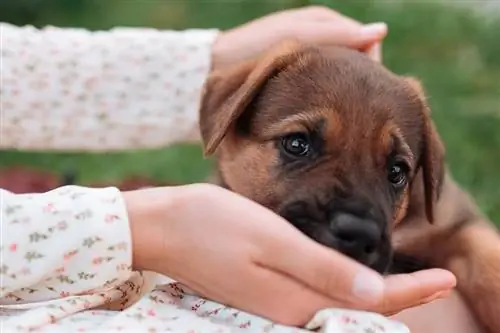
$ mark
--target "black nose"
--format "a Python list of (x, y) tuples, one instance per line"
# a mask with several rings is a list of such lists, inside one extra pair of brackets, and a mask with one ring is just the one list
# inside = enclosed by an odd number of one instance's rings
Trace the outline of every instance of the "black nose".
[(339, 251), (361, 262), (369, 265), (377, 260), (376, 253), (382, 240), (382, 231), (380, 226), (375, 221), (366, 219), (351, 214), (343, 213), (335, 216), (331, 222), (331, 226), (333, 234), (336, 239)]

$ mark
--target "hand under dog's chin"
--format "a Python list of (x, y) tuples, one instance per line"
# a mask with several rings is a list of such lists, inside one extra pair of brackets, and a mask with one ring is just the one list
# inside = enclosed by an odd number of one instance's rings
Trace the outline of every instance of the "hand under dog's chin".
[(339, 248), (337, 241), (332, 233), (327, 226), (321, 223), (308, 222), (308, 223), (293, 222), (289, 220), (289, 222), (307, 236), (318, 243), (334, 250), (342, 253), (381, 274), (388, 274), (391, 267), (393, 256), (393, 252), (392, 247), (388, 244), (383, 244), (379, 250), (373, 254), (372, 258), (368, 258), (368, 261), (359, 260), (348, 253), (343, 253)]

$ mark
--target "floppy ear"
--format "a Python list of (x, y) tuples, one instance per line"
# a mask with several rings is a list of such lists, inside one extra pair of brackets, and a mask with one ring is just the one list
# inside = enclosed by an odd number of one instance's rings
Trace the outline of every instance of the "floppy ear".
[(287, 41), (276, 46), (259, 59), (250, 60), (225, 70), (215, 71), (211, 74), (205, 84), (199, 115), (199, 124), (205, 156), (210, 156), (215, 152), (233, 124), (243, 113), (267, 81), (295, 61), (299, 57), (300, 43), (293, 41)]
[(415, 78), (406, 76), (405, 80), (411, 87), (417, 91), (422, 105), (422, 118), (423, 122), (422, 145), (421, 154), (419, 158), (419, 167), (422, 172), (422, 176), (424, 189), (426, 215), (429, 222), (434, 223), (434, 209), (440, 195), (445, 171), (444, 161), (445, 149), (433, 122), (431, 118), (431, 112), (426, 99), (424, 90), (420, 82)]

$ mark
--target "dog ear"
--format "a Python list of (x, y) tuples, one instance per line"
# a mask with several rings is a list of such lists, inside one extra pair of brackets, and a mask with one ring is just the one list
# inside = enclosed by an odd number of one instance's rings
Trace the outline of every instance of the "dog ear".
[(419, 166), (422, 176), (424, 189), (426, 216), (430, 223), (434, 222), (434, 209), (440, 195), (444, 178), (445, 170), (444, 161), (445, 149), (434, 124), (431, 118), (431, 111), (426, 99), (424, 90), (419, 80), (412, 77), (406, 77), (405, 80), (418, 93), (422, 106), (422, 118), (423, 122), (422, 137), (422, 147), (421, 154), (419, 158)]
[(259, 58), (250, 60), (227, 69), (212, 72), (205, 84), (199, 114), (199, 124), (205, 156), (210, 156), (215, 152), (233, 124), (240, 117), (268, 80), (283, 70), (298, 58), (301, 46), (298, 42), (291, 40), (280, 44)]

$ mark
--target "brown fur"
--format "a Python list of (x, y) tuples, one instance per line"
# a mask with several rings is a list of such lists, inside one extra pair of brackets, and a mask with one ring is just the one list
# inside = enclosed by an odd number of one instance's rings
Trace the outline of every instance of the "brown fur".
[[(375, 211), (368, 220), (377, 222), (386, 233), (396, 252), (395, 265), (399, 258), (407, 258), (436, 267), (448, 268), (458, 277), (458, 290), (467, 301), (488, 333), (500, 332), (500, 318), (497, 314), (500, 304), (500, 238), (491, 223), (484, 218), (468, 195), (455, 183), (444, 166), (444, 148), (432, 120), (422, 87), (416, 78), (398, 76), (359, 53), (341, 48), (328, 47), (320, 48), (288, 42), (273, 49), (264, 56), (212, 74), (207, 82), (200, 113), (200, 126), (206, 156), (216, 153), (221, 184), (285, 216), (284, 209), (294, 205), (300, 211), (292, 214), (293, 219), (298, 215), (314, 222), (301, 226), (306, 233), (319, 242), (335, 248), (328, 224), (320, 222), (337, 209), (350, 209), (358, 214), (364, 210)], [(313, 155), (298, 162), (283, 155), (280, 138), (295, 132), (315, 133), (319, 138)], [(399, 194), (392, 194), (385, 175), (388, 161), (387, 157), (392, 151), (409, 165), (409, 182)], [(380, 224), (377, 216), (383, 216), (388, 220)], [(389, 252), (380, 251), (385, 257)], [(413, 267), (402, 267), (407, 271)], [(376, 266), (383, 272), (383, 266)]]

